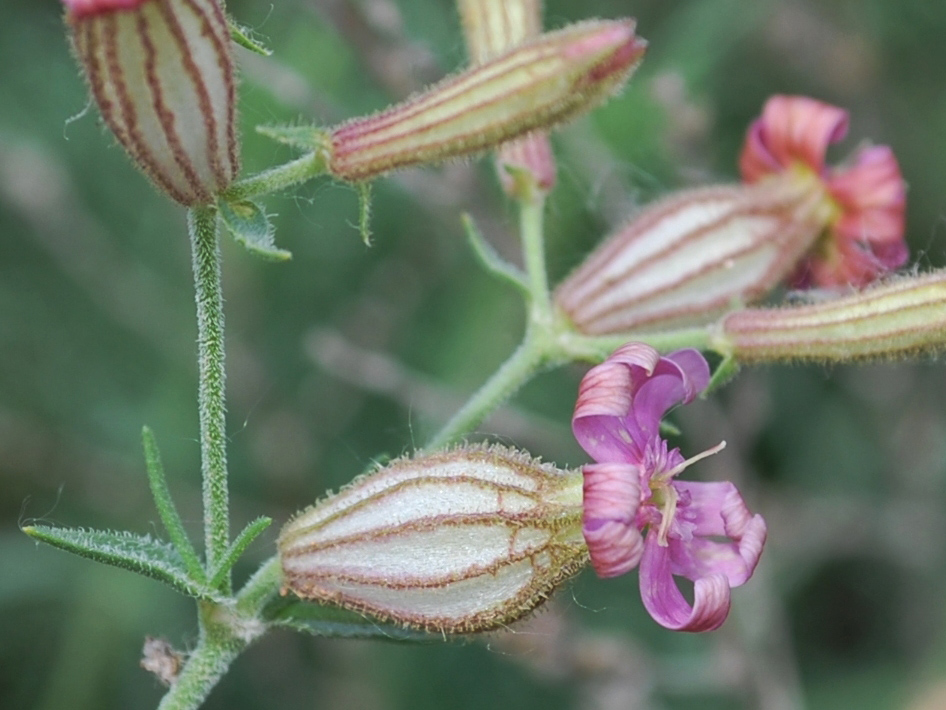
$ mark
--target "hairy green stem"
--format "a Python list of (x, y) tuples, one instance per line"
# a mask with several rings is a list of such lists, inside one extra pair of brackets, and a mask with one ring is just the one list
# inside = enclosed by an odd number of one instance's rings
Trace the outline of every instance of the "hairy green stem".
[(520, 201), (520, 226), (529, 302), (527, 330), (522, 343), (507, 360), (427, 444), (427, 449), (439, 448), (472, 430), (484, 420), (488, 414), (509, 398), (541, 368), (554, 363), (556, 352), (552, 335), (554, 321), (545, 263), (543, 225), (544, 199)]
[(543, 364), (545, 353), (537, 341), (527, 337), (517, 349), (493, 375), (440, 430), (428, 442), (425, 448), (431, 450), (445, 446), (464, 434), (471, 431), (484, 420), (489, 413), (514, 394)]
[[(224, 320), (221, 282), (221, 271), (216, 212), (212, 207), (197, 207), (189, 212), (188, 226), (191, 238), (198, 332), (198, 364), (199, 386), (198, 391), (206, 564), (209, 577), (227, 551), (229, 541), (229, 511), (226, 450), (225, 405)], [(229, 594), (231, 587), (229, 571), (220, 582), (220, 591)]]
[(538, 198), (520, 203), (520, 230), (523, 252), (523, 260), (528, 280), (530, 307), (530, 325), (550, 326), (552, 319), (551, 297), (549, 291), (545, 256), (543, 222), (544, 199)]
[(231, 202), (236, 202), (279, 191), (303, 182), (324, 173), (326, 169), (326, 157), (323, 151), (313, 151), (291, 161), (238, 181), (233, 184), (221, 195), (222, 199)]
[(157, 710), (197, 710), (226, 672), (233, 661), (265, 628), (262, 624), (248, 625), (241, 629), (224, 619), (231, 610), (222, 605), (200, 602), (199, 607), (200, 635), (196, 647), (189, 653), (181, 673), (165, 695)]

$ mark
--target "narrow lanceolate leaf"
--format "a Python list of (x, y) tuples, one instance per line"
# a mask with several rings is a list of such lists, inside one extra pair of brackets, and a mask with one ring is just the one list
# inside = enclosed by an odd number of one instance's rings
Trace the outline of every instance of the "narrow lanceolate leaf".
[(548, 597), (556, 585), (577, 571), (587, 561), (587, 551), (581, 536), (581, 475), (565, 473), (509, 449), (473, 447), (394, 461), (296, 516), (282, 531), (278, 545), (286, 589), (303, 598), (326, 602), (410, 627), (444, 633), (468, 633), (494, 628), (521, 618)]
[(272, 261), (285, 261), (292, 258), (291, 252), (276, 247), (274, 240), (274, 230), (268, 217), (261, 206), (251, 201), (228, 202), (221, 200), (219, 204), (220, 215), (223, 222), (235, 239), (254, 255)]
[(605, 335), (710, 322), (721, 313), (760, 298), (782, 281), (818, 237), (824, 226), (820, 211), (824, 199), (820, 191), (805, 183), (790, 180), (749, 187), (715, 187), (682, 192), (644, 210), (599, 247), (557, 288), (553, 300), (578, 331), (592, 335)]
[(211, 203), (215, 195), (227, 187), (240, 170), (236, 129), (236, 84), (228, 24), (218, 0), (63, 0), (72, 32), (74, 50), (85, 71), (93, 96), (105, 121), (132, 158), (160, 189), (177, 201), (188, 206)]
[(411, 629), (380, 621), (368, 615), (344, 609), (334, 606), (303, 601), (296, 598), (277, 597), (263, 610), (262, 617), (266, 622), (316, 636), (338, 638), (383, 640), (397, 642), (427, 643), (444, 640), (442, 636)]
[(509, 283), (519, 290), (523, 294), (527, 296), (530, 292), (526, 275), (517, 267), (505, 261), (481, 234), (472, 217), (468, 214), (464, 213), (461, 218), (468, 239), (476, 257), (487, 271)]
[(156, 441), (150, 428), (144, 426), (142, 434), (146, 464), (151, 491), (162, 522), (174, 546), (178, 552), (190, 576), (195, 580), (205, 581), (205, 573), (197, 554), (184, 528), (182, 521), (170, 494)]
[(549, 128), (596, 106), (620, 88), (641, 59), (647, 44), (635, 36), (633, 20), (587, 22), (543, 35), (492, 60), (450, 78), (403, 103), (375, 115), (354, 119), (333, 129), (330, 171), (336, 177), (352, 181), (366, 180), (400, 167), (439, 161), (482, 151), (537, 129)]
[(730, 314), (721, 323), (715, 348), (731, 354), (738, 362), (751, 363), (790, 361), (848, 362), (863, 359), (896, 358), (941, 352), (946, 348), (946, 271), (941, 270), (926, 275), (900, 278), (864, 291), (828, 301), (798, 306), (767, 309), (749, 309)]
[(217, 570), (215, 570), (210, 581), (210, 586), (217, 588), (223, 582), (227, 573), (236, 563), (252, 542), (271, 525), (273, 519), (263, 516), (253, 521), (245, 527), (231, 544), (221, 561)]
[(58, 548), (95, 561), (129, 570), (165, 583), (186, 595), (197, 598), (221, 600), (220, 595), (205, 584), (192, 578), (188, 573), (181, 556), (173, 546), (146, 536), (138, 536), (131, 533), (72, 528), (57, 528), (45, 526), (29, 526), (21, 529), (30, 537)]

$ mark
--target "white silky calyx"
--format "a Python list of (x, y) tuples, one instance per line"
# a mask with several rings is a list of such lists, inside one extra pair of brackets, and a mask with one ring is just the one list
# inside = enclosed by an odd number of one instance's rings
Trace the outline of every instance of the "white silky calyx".
[(545, 600), (557, 584), (573, 574), (587, 561), (587, 551), (581, 533), (581, 477), (535, 461), (521, 453), (500, 447), (469, 447), (396, 461), (355, 481), (350, 486), (298, 515), (284, 527), (278, 543), (286, 589), (301, 597), (328, 602), (413, 627), (449, 633), (468, 633), (493, 628), (515, 621)]

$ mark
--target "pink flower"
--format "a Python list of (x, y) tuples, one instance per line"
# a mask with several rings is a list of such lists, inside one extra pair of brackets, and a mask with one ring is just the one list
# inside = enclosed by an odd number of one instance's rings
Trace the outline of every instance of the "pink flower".
[[(583, 532), (595, 571), (602, 577), (618, 576), (640, 564), (640, 586), (643, 604), (654, 619), (666, 628), (685, 631), (705, 631), (719, 628), (729, 613), (731, 588), (747, 582), (757, 564), (767, 535), (763, 517), (750, 514), (733, 483), (701, 483), (677, 481), (676, 476), (692, 463), (723, 448), (724, 443), (685, 461), (677, 448), (671, 450), (660, 436), (660, 419), (675, 405), (692, 401), (709, 383), (709, 367), (699, 351), (682, 349), (664, 357), (644, 343), (628, 343), (586, 374), (581, 383), (572, 424), (578, 442), (597, 463), (584, 466)], [(694, 581), (693, 604), (689, 604), (675, 583), (674, 574)]]
[(774, 96), (767, 101), (761, 117), (750, 126), (739, 164), (744, 180), (753, 183), (775, 175), (790, 173), (814, 175), (822, 184), (831, 207), (825, 236), (794, 274), (795, 285), (829, 287), (866, 285), (887, 271), (902, 266), (909, 257), (904, 238), (905, 187), (896, 158), (888, 146), (863, 147), (846, 163), (834, 168), (826, 168), (824, 160), (829, 145), (844, 139), (848, 126), (848, 112), (804, 96)]

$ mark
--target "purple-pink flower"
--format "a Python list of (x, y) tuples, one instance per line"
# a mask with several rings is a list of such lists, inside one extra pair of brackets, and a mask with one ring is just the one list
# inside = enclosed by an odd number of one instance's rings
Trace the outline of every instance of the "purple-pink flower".
[[(656, 621), (671, 630), (702, 631), (717, 629), (726, 619), (730, 606), (730, 589), (748, 581), (758, 561), (767, 535), (763, 517), (751, 514), (732, 482), (706, 483), (677, 481), (676, 476), (692, 463), (722, 449), (725, 443), (687, 460), (660, 437), (660, 421), (671, 407), (692, 401), (709, 383), (709, 366), (697, 350), (681, 350), (663, 357), (649, 345), (631, 342), (615, 352), (605, 362), (589, 370), (581, 383), (572, 424), (577, 441), (597, 463), (584, 466), (583, 532), (595, 571), (602, 577), (618, 576), (640, 564), (640, 588), (644, 606)], [(682, 576), (694, 582), (692, 605), (688, 602), (672, 577)]]
[(825, 165), (825, 156), (829, 145), (843, 139), (848, 130), (848, 112), (808, 97), (776, 95), (767, 101), (762, 114), (749, 128), (740, 161), (740, 168), (745, 182), (753, 183), (775, 175), (790, 173), (813, 175), (823, 184), (831, 209), (826, 235), (799, 268), (793, 280), (796, 285), (830, 287), (864, 286), (890, 270), (902, 266), (909, 256), (904, 239), (905, 187), (896, 158), (889, 146), (869, 146), (859, 149), (845, 164), (830, 168)]

